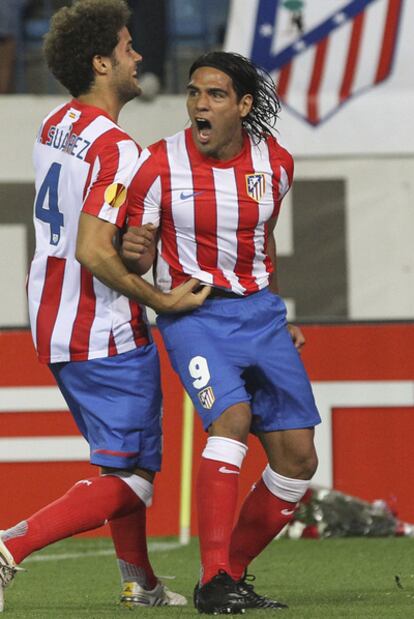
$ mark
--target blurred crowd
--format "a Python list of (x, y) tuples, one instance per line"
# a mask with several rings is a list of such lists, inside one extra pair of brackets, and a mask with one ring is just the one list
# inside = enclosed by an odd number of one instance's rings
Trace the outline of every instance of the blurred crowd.
[[(160, 92), (181, 93), (186, 77), (186, 70), (192, 59), (202, 52), (222, 48), (230, 0), (209, 0), (207, 15), (204, 0), (127, 0), (132, 12), (130, 28), (135, 48), (144, 58), (140, 69), (144, 98), (151, 99)], [(51, 15), (62, 6), (71, 4), (71, 0), (0, 0), (0, 94), (26, 93), (43, 94), (61, 93), (61, 88), (47, 70), (42, 54), (42, 39), (48, 29)]]

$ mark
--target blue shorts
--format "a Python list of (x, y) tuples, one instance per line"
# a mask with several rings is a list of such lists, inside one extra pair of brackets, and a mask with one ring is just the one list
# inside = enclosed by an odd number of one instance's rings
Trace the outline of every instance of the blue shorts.
[(161, 401), (160, 370), (157, 349), (153, 343), (115, 356), (90, 360), (49, 364), (50, 368), (64, 397), (80, 431), (88, 442), (90, 447), (90, 462), (96, 465), (131, 470), (137, 467), (157, 471), (161, 468)]
[(200, 415), (205, 429), (229, 407), (240, 402), (250, 402), (253, 416), (252, 432), (263, 432), (312, 427), (320, 422), (309, 380), (300, 357), (286, 327), (286, 309), (283, 300), (266, 289), (252, 295), (238, 299), (232, 298), (217, 298), (208, 300), (194, 312), (182, 314), (165, 314), (158, 316), (157, 321), (174, 370), (178, 373), (184, 386)]

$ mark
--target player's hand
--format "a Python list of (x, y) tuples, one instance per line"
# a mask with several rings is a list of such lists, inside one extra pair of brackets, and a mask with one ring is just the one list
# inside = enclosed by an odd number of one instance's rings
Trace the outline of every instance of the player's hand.
[(123, 236), (121, 254), (124, 259), (133, 261), (138, 260), (145, 256), (148, 252), (152, 251), (155, 244), (155, 239), (157, 231), (157, 227), (151, 223), (147, 223), (142, 226), (136, 227), (130, 227)]
[(211, 292), (211, 286), (203, 285), (200, 289), (200, 281), (193, 278), (175, 288), (170, 293), (160, 293), (160, 299), (158, 307), (154, 308), (158, 313), (171, 312), (182, 312), (194, 310), (201, 306)]
[(300, 351), (306, 342), (305, 338), (301, 330), (297, 325), (291, 324), (289, 323), (287, 326), (288, 330), (296, 349)]

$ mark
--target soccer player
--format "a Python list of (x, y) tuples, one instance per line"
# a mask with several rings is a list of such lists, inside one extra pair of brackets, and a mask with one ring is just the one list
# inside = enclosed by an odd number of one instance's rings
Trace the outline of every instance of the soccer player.
[(191, 292), (198, 282), (190, 281), (169, 294), (161, 292), (125, 268), (114, 245), (118, 232), (125, 223), (127, 193), (141, 148), (116, 124), (122, 106), (141, 93), (136, 70), (141, 57), (133, 48), (127, 26), (130, 13), (124, 0), (81, 0), (59, 10), (54, 16), (45, 43), (45, 55), (52, 72), (75, 98), (55, 109), (42, 122), (34, 148), (36, 191), (34, 210), (36, 249), (28, 280), (29, 309), (32, 333), (39, 360), (48, 364), (81, 432), (90, 445), (90, 462), (102, 468), (102, 474), (77, 482), (65, 495), (1, 534), (0, 543), (0, 605), (3, 609), (3, 589), (13, 578), (22, 560), (34, 551), (63, 538), (109, 523), (123, 581), (121, 600), (126, 606), (184, 605), (186, 598), (168, 590), (155, 576), (148, 557), (146, 539), (146, 507), (151, 503), (154, 473), (160, 469), (161, 451), (161, 396), (158, 358), (141, 302), (159, 311), (193, 309), (201, 304), (209, 291)]
[[(248, 60), (236, 54), (212, 51), (196, 60), (190, 68), (187, 101), (191, 127), (144, 150), (131, 189), (131, 200), (128, 206), (131, 228), (124, 237), (123, 255), (128, 264), (141, 272), (150, 265), (157, 237), (156, 282), (165, 292), (192, 276), (214, 288), (203, 306), (185, 314), (160, 313), (157, 320), (172, 364), (199, 413), (209, 438), (202, 454), (197, 483), (198, 520), (202, 570), (194, 596), (195, 607), (203, 613), (238, 613), (247, 608), (282, 608), (286, 605), (257, 594), (246, 578), (249, 564), (293, 517), (297, 504), (307, 490), (318, 463), (314, 445), (314, 426), (320, 422), (311, 387), (298, 351), (305, 341), (299, 328), (287, 324), (285, 306), (279, 295), (276, 277), (276, 251), (273, 233), (282, 200), (292, 183), (293, 159), (272, 134), (280, 105), (273, 82)], [(246, 499), (234, 528), (239, 472), (247, 452), (247, 441), (250, 431), (258, 436), (269, 460), (264, 472)]]

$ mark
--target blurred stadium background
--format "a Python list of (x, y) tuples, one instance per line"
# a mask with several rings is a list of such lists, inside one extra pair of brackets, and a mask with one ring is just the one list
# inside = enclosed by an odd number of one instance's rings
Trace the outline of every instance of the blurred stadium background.
[[(408, 0), (198, 0), (133, 0), (135, 48), (143, 54), (144, 99), (127, 104), (119, 122), (143, 146), (186, 126), (184, 90), (189, 63), (203, 51), (223, 48), (250, 56), (275, 76), (284, 105), (278, 124), (280, 141), (290, 149), (296, 160), (295, 183), (283, 206), (277, 229), (280, 283), (292, 319), (302, 325), (307, 339), (304, 360), (312, 380), (323, 421), (316, 434), (321, 464), (314, 483), (371, 501), (385, 500), (403, 521), (414, 522), (412, 437), (414, 433), (414, 120), (414, 84), (412, 76), (414, 5)], [(1, 504), (1, 527), (7, 527), (63, 492), (72, 482), (88, 474), (87, 451), (47, 370), (36, 362), (30, 338), (25, 295), (25, 277), (34, 247), (32, 224), (33, 178), (31, 159), (32, 144), (42, 117), (66, 97), (45, 66), (40, 47), (52, 13), (67, 2), (61, 0), (1, 1), (0, 22), (0, 115), (2, 128), (0, 178), (0, 473), (5, 497)], [(157, 491), (149, 522), (151, 535), (181, 535), (182, 540), (197, 532), (192, 501), (192, 467), (196, 468), (204, 436), (161, 347), (165, 401), (165, 449), (163, 473), (157, 481)], [(264, 467), (259, 450), (253, 438), (242, 481), (242, 496)], [(8, 5), (18, 13), (10, 26), (3, 14)], [(4, 79), (10, 65), (11, 80)]]

